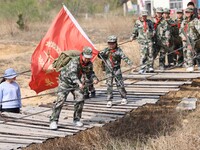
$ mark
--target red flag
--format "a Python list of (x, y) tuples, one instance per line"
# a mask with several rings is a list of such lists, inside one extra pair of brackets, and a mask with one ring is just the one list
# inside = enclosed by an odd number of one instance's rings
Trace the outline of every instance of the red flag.
[(93, 50), (93, 55), (92, 62), (96, 57), (98, 53), (99, 52), (95, 49), (93, 44), (83, 30), (75, 19), (66, 7), (63, 4), (63, 7), (58, 14), (54, 20), (48, 31), (37, 47), (32, 55), (31, 69), (32, 73), (31, 81), (30, 81), (29, 85), (31, 89), (38, 93), (45, 90), (57, 87), (58, 85), (57, 80), (59, 73), (58, 73), (54, 71), (49, 71), (52, 63), (59, 55), (62, 51), (69, 50), (77, 50), (82, 51), (83, 47), (86, 46), (90, 46)]

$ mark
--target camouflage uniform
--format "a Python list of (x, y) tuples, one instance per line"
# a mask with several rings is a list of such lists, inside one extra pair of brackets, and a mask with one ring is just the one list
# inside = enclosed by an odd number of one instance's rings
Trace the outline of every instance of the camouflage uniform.
[[(178, 49), (179, 50), (175, 51), (177, 63), (176, 65), (178, 66), (182, 66), (183, 64), (183, 58), (184, 58), (183, 54), (183, 50), (182, 48), (183, 46), (181, 37), (179, 35), (179, 30), (181, 26), (182, 20), (183, 22), (183, 18), (184, 17), (175, 19), (175, 23), (177, 27), (174, 33), (174, 38), (175, 36), (174, 41), (174, 47), (175, 45), (174, 49)], [(177, 10), (177, 14), (180, 13), (184, 14), (183, 13), (183, 11), (181, 10)]]
[[(168, 48), (167, 43), (169, 43), (170, 37), (170, 28), (167, 22), (162, 18), (161, 18), (156, 22), (154, 22), (155, 34), (154, 48), (155, 53), (154, 54), (154, 58), (156, 57), (158, 53), (160, 53), (159, 62), (160, 69), (162, 69), (163, 70), (165, 66), (165, 56)], [(157, 10), (156, 11), (161, 13), (162, 11), (163, 13), (163, 9), (161, 8), (160, 8)]]
[(95, 89), (93, 83), (94, 80), (98, 80), (98, 79), (95, 74), (93, 70), (93, 64), (90, 60), (90, 62), (86, 63), (88, 64), (82, 65), (83, 72), (85, 73), (82, 77), (83, 84), (84, 82), (86, 86), (85, 85), (84, 92), (84, 96), (85, 98), (89, 98), (89, 92), (91, 92), (91, 97), (95, 97)]
[[(170, 17), (168, 18), (163, 19), (167, 22), (167, 23), (169, 27), (168, 28), (170, 36), (169, 39), (169, 45), (166, 50), (168, 52), (167, 56), (168, 60), (168, 65), (170, 68), (171, 64), (172, 66), (176, 64), (176, 56), (174, 50), (174, 44), (175, 46), (174, 42), (175, 38), (174, 33), (177, 28), (177, 27), (174, 20), (173, 21)], [(170, 10), (166, 8), (162, 11), (165, 12), (163, 13), (170, 14)]]
[[(187, 71), (193, 71), (194, 69), (194, 67), (193, 60), (195, 56), (200, 54), (199, 49), (200, 48), (195, 47), (196, 45), (195, 41), (198, 40), (199, 40), (200, 30), (200, 20), (191, 16), (191, 18), (190, 19), (186, 17), (183, 21), (181, 25), (180, 31), (180, 35), (183, 40), (183, 44), (184, 48), (183, 50), (184, 54), (184, 62), (186, 63)], [(186, 12), (193, 12), (193, 9), (187, 7)], [(200, 69), (200, 62), (199, 58), (197, 59), (198, 69)], [(192, 47), (192, 49), (189, 49), (189, 45), (193, 46)], [(185, 39), (187, 40), (184, 40)]]
[[(107, 82), (107, 91), (108, 97), (107, 95), (107, 100), (110, 101), (113, 99), (113, 81), (115, 78), (115, 80), (117, 87), (118, 91), (119, 91), (122, 98), (126, 99), (126, 93), (127, 93), (125, 89), (123, 80), (122, 73), (120, 68), (121, 60), (122, 58), (128, 65), (132, 65), (132, 64), (131, 60), (127, 57), (125, 55), (120, 47), (117, 46), (113, 49), (105, 48), (104, 50), (100, 52), (99, 57), (99, 58), (104, 59), (106, 63), (105, 68), (106, 75), (107, 79), (106, 84)], [(114, 43), (115, 41), (117, 44), (117, 38), (114, 36), (109, 36), (108, 39), (108, 44), (110, 40), (112, 43), (112, 38)], [(116, 76), (113, 76), (114, 75)]]
[[(134, 26), (131, 39), (137, 38), (138, 42), (140, 45), (140, 51), (141, 55), (140, 64), (140, 69), (139, 73), (144, 73), (146, 69), (147, 72), (153, 72), (153, 44), (152, 37), (153, 39), (154, 29), (153, 22), (147, 18), (146, 21), (141, 18), (142, 19), (137, 20)], [(142, 11), (142, 16), (147, 16), (147, 11), (143, 10), (145, 11)]]
[[(50, 122), (58, 122), (61, 110), (65, 101), (67, 97), (70, 92), (74, 95), (75, 100), (74, 109), (74, 113), (73, 118), (74, 122), (76, 122), (80, 121), (83, 108), (84, 102), (83, 90), (79, 88), (79, 86), (77, 85), (83, 84), (81, 80), (82, 76), (83, 76), (86, 74), (84, 65), (86, 66), (89, 65), (91, 66), (91, 62), (83, 65), (83, 62), (82, 57), (90, 57), (83, 53), (80, 56), (74, 57), (71, 59), (67, 65), (63, 67), (60, 73), (59, 79), (58, 94), (57, 100), (54, 106), (53, 107), (53, 111), (51, 116), (50, 117)], [(88, 49), (88, 47), (86, 47), (84, 48)], [(90, 47), (91, 51), (93, 50)], [(51, 129), (51, 124), (50, 127)]]

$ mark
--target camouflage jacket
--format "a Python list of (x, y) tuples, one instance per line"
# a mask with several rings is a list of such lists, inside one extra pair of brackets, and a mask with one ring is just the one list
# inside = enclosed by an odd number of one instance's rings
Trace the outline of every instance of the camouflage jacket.
[(167, 22), (167, 23), (169, 27), (169, 42), (172, 44), (173, 43), (175, 38), (178, 38), (179, 34), (179, 29), (175, 21), (170, 18), (164, 20)]
[(82, 66), (83, 78), (85, 78), (85, 80), (89, 80), (87, 79), (91, 80), (90, 79), (94, 80), (98, 80), (97, 76), (96, 76), (94, 71), (93, 70), (93, 64), (90, 60), (87, 64), (82, 63)]
[(156, 34), (155, 34), (157, 41), (159, 41), (163, 43), (164, 44), (167, 42), (169, 42), (170, 36), (170, 27), (166, 20), (162, 19), (161, 19), (155, 30)]
[(99, 58), (101, 58), (102, 57), (105, 61), (107, 64), (106, 66), (105, 64), (105, 69), (107, 70), (116, 68), (120, 68), (121, 60), (122, 58), (128, 65), (132, 65), (133, 64), (131, 60), (125, 55), (120, 47), (116, 47), (116, 48), (112, 50), (108, 48), (106, 48), (98, 54), (100, 55)]
[(181, 19), (175, 19), (174, 21), (176, 25), (177, 28), (176, 29), (174, 33), (176, 38), (178, 35), (179, 37), (179, 30), (181, 26), (181, 24), (183, 20), (183, 18), (179, 18)]
[(63, 68), (61, 71), (59, 78), (62, 81), (68, 84), (79, 84), (81, 83), (81, 79), (84, 74), (86, 76), (89, 75), (95, 79), (96, 79), (96, 76), (93, 70), (93, 66), (92, 62), (90, 62), (84, 65), (82, 62), (82, 59), (81, 61), (80, 56), (76, 57), (75, 57), (71, 59), (69, 63), (65, 66)]
[(198, 39), (199, 39), (200, 31), (200, 20), (199, 20), (196, 18), (192, 19), (192, 20), (188, 22), (187, 19), (184, 19), (181, 25), (181, 27), (179, 31), (180, 35), (182, 38), (182, 40), (185, 36), (186, 38), (188, 37), (190, 41), (194, 41)]
[(183, 17), (179, 19), (178, 18), (174, 20), (175, 23), (179, 29), (180, 29), (182, 21), (185, 19)]
[(153, 40), (152, 39), (154, 33), (154, 29), (153, 22), (151, 20), (147, 19), (146, 22), (146, 28), (145, 30), (145, 25), (143, 20), (137, 20), (134, 26), (132, 34), (133, 37), (136, 37), (139, 43), (149, 42)]

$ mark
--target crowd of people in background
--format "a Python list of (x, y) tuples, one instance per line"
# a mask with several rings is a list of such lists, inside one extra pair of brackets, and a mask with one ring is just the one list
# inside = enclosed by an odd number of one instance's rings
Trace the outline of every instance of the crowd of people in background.
[(198, 13), (193, 2), (189, 2), (185, 10), (176, 10), (176, 18), (174, 21), (170, 16), (170, 9), (160, 7), (155, 9), (155, 16), (151, 19), (147, 19), (148, 14), (147, 10), (143, 10), (140, 17), (135, 23), (132, 34), (130, 38), (132, 40), (137, 39), (140, 46), (141, 59), (140, 60), (140, 67), (139, 74), (150, 72), (154, 72), (154, 66), (153, 68), (154, 60), (159, 56), (159, 69), (162, 70), (173, 67), (185, 67), (187, 72), (193, 72), (195, 68), (195, 65), (197, 65), (199, 71), (200, 69), (200, 21), (198, 17)]

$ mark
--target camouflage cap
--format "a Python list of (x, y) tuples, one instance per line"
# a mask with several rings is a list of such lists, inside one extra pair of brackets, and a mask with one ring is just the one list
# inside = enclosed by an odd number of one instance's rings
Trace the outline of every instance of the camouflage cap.
[(148, 15), (148, 11), (146, 10), (142, 10), (141, 12), (141, 16), (147, 16)]
[(194, 12), (193, 8), (187, 7), (185, 10), (185, 12)]
[(181, 9), (179, 9), (175, 12), (178, 13), (183, 13), (183, 10)]
[(92, 58), (92, 48), (90, 47), (84, 47), (83, 49), (83, 53), (82, 53), (85, 58)]
[(167, 13), (170, 14), (170, 10), (168, 8), (164, 8), (163, 13)]
[(163, 13), (163, 8), (162, 7), (158, 7), (157, 9), (156, 7), (156, 12), (159, 13)]
[(109, 35), (107, 42), (109, 43), (113, 43), (117, 42), (117, 37), (115, 35), (111, 35), (110, 37)]

